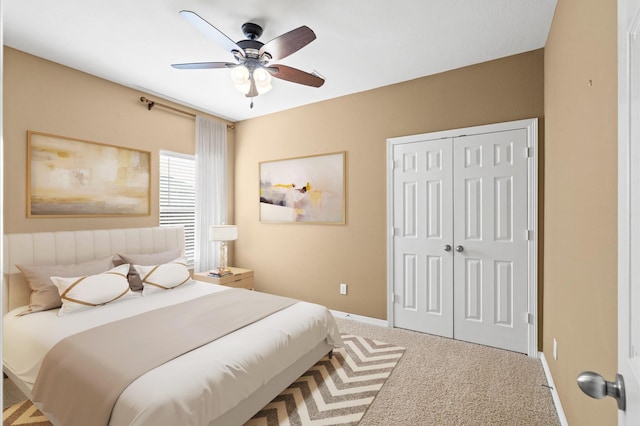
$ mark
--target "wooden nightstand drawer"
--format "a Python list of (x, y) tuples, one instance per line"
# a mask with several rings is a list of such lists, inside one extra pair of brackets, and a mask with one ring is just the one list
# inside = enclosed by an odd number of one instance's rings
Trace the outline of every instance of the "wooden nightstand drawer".
[(233, 273), (222, 277), (215, 277), (209, 276), (207, 272), (198, 272), (193, 274), (193, 279), (197, 280), (231, 287), (242, 288), (253, 290), (254, 288), (254, 270), (232, 267), (227, 268)]
[(254, 279), (253, 274), (252, 272), (250, 276), (245, 276), (244, 278), (235, 280), (232, 284), (225, 284), (233, 287), (249, 289), (249, 290), (253, 290), (254, 288)]

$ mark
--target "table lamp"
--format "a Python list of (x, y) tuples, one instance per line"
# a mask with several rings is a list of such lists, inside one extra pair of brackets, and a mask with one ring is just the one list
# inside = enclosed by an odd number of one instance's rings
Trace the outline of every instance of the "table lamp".
[(237, 240), (238, 236), (238, 227), (235, 225), (212, 225), (209, 229), (209, 241), (216, 241), (220, 242), (219, 264), (215, 272), (219, 274), (230, 273), (229, 269), (227, 267), (227, 241)]

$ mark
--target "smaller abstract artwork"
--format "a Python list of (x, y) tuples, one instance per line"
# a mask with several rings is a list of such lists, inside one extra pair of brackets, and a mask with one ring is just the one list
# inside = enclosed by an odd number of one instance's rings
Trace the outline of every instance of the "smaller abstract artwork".
[(27, 217), (46, 217), (123, 216), (150, 215), (150, 152), (131, 149), (30, 131), (27, 134), (28, 169), (27, 180)]
[(345, 224), (345, 152), (334, 153), (263, 162), (259, 163), (260, 189), (260, 221), (275, 223), (304, 223)]

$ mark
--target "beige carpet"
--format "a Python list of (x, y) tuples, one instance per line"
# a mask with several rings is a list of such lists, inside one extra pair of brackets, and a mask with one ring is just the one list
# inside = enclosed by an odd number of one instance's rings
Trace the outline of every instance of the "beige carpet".
[[(362, 336), (405, 348), (404, 354), (361, 419), (360, 425), (400, 426), (409, 425), (504, 425), (533, 426), (560, 425), (540, 361), (531, 359), (524, 355), (420, 333), (371, 325), (343, 319), (337, 319), (340, 330), (344, 333)], [(6, 399), (4, 407), (8, 407)]]
[(337, 319), (341, 332), (367, 336), (373, 339), (404, 347), (404, 355), (360, 422), (360, 426), (371, 425), (454, 425), (467, 426), (482, 425), (555, 426), (560, 424), (540, 361), (529, 358), (525, 355), (445, 338), (398, 329), (390, 329), (349, 320)]

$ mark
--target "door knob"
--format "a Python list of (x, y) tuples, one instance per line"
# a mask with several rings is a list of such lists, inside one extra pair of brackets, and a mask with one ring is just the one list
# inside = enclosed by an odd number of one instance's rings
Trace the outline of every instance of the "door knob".
[(448, 251), (447, 252), (451, 251), (452, 248), (451, 245), (447, 244), (445, 245), (444, 246), (444, 251)]
[(578, 386), (584, 393), (593, 398), (599, 399), (608, 396), (612, 397), (616, 399), (619, 410), (625, 411), (626, 407), (626, 396), (623, 375), (617, 374), (615, 382), (608, 382), (600, 375), (596, 373), (588, 371), (585, 371), (580, 374), (577, 379)]
[(455, 248), (456, 251), (458, 252), (462, 252), (464, 249), (464, 247), (460, 245), (457, 245)]

